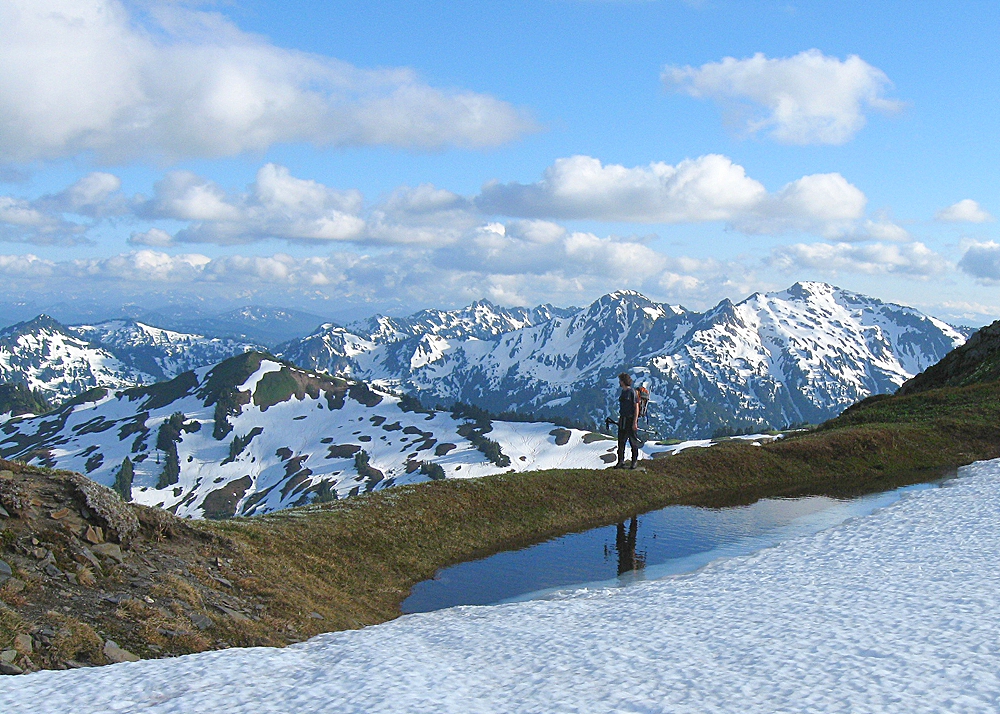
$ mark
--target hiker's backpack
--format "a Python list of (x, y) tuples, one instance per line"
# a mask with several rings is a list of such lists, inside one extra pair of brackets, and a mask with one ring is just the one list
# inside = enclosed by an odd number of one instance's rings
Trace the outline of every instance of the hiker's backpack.
[(648, 389), (644, 386), (639, 386), (636, 390), (636, 398), (638, 413), (638, 417), (647, 417), (648, 404), (650, 399), (650, 395)]

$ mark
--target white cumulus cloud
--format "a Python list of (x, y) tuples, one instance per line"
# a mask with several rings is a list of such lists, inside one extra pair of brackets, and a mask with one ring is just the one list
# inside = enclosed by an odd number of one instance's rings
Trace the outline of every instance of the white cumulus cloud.
[(167, 219), (191, 222), (167, 242), (161, 232), (132, 234), (131, 242), (138, 244), (164, 246), (171, 242), (214, 243), (223, 245), (249, 243), (273, 238), (301, 242), (331, 242), (356, 240), (363, 236), (366, 221), (357, 215), (364, 202), (357, 190), (339, 191), (315, 181), (296, 178), (286, 168), (273, 164), (266, 164), (257, 172), (256, 179), (247, 192), (230, 195), (213, 182), (186, 171), (172, 171), (154, 186), (154, 197), (139, 203), (135, 209), (137, 216), (149, 219)]
[(416, 187), (403, 186), (396, 189), (384, 202), (373, 208), (367, 220), (366, 236), (371, 242), (386, 244), (445, 245), (457, 242), (482, 221), (482, 217), (470, 199), (429, 184), (423, 184)]
[(581, 156), (559, 159), (545, 171), (541, 180), (532, 184), (490, 182), (484, 186), (475, 203), (483, 213), (532, 218), (585, 219), (650, 223), (687, 223), (723, 221), (746, 233), (770, 234), (798, 231), (818, 232), (826, 236), (837, 236), (856, 230), (856, 221), (863, 217), (867, 200), (863, 192), (838, 173), (807, 175), (770, 194), (761, 183), (747, 176), (744, 168), (722, 155), (708, 155), (693, 159), (687, 159), (674, 166), (662, 162), (633, 168), (602, 163), (596, 158)]
[(32, 243), (42, 245), (71, 245), (85, 242), (86, 225), (67, 220), (58, 212), (45, 209), (34, 202), (9, 196), (0, 196), (0, 241), (11, 242)]
[(557, 224), (536, 220), (488, 224), (477, 229), (460, 243), (436, 251), (435, 262), (439, 267), (506, 275), (527, 274), (539, 275), (558, 270), (566, 275), (581, 274), (602, 275), (637, 285), (663, 271), (668, 265), (668, 257), (635, 240), (610, 236), (602, 237), (586, 232), (572, 232)]
[[(0, 241), (45, 244), (71, 245), (87, 242), (86, 232), (103, 219), (129, 213), (128, 200), (120, 193), (121, 181), (117, 176), (108, 173), (96, 172), (85, 175), (64, 190), (54, 194), (47, 194), (31, 200), (10, 196), (0, 196)], [(72, 214), (69, 220), (66, 214)]]
[(174, 245), (174, 240), (172, 235), (161, 229), (154, 227), (147, 231), (139, 232), (133, 232), (129, 237), (128, 242), (133, 245), (156, 247), (168, 247)]
[(531, 184), (490, 182), (484, 186), (476, 204), (485, 212), (535, 218), (594, 218), (602, 220), (673, 223), (727, 220), (751, 208), (761, 201), (767, 191), (760, 183), (748, 177), (743, 167), (720, 155), (707, 155), (694, 159), (687, 159), (674, 166), (660, 162), (632, 168), (612, 164), (604, 165), (596, 158), (581, 156), (557, 159), (545, 172), (541, 181)]
[(730, 115), (740, 117), (744, 130), (751, 134), (764, 131), (777, 141), (788, 144), (842, 144), (850, 140), (866, 123), (865, 110), (895, 111), (901, 108), (901, 102), (885, 98), (884, 93), (891, 85), (887, 76), (854, 54), (843, 60), (825, 55), (816, 48), (788, 58), (769, 58), (760, 52), (747, 59), (726, 58), (699, 66), (666, 66), (660, 76), (665, 86), (693, 97), (711, 99), (721, 104)]
[(262, 150), (280, 142), (308, 142), (323, 146), (376, 145), (429, 149), (452, 145), (471, 147), (500, 145), (537, 128), (523, 112), (487, 94), (437, 89), (423, 82), (412, 70), (401, 68), (366, 70), (332, 58), (280, 48), (261, 37), (243, 32), (219, 14), (186, 9), (180, 4), (156, 4), (148, 15), (133, 15), (121, 0), (6, 0), (0, 4), (0, 114), (5, 128), (0, 134), (0, 162), (26, 162), (95, 153), (104, 161), (126, 161), (139, 158), (221, 157)]
[(774, 249), (768, 261), (771, 266), (786, 272), (793, 272), (805, 269), (833, 275), (843, 273), (886, 274), (899, 274), (920, 278), (942, 273), (951, 267), (949, 262), (920, 242), (855, 244), (841, 242), (833, 243), (795, 244)]
[(827, 237), (838, 237), (853, 230), (856, 221), (863, 216), (867, 200), (863, 192), (838, 173), (805, 176), (788, 184), (774, 194), (763, 197), (753, 209), (735, 217), (732, 222), (737, 229), (747, 233), (776, 234), (791, 231), (817, 232)]
[(969, 199), (965, 199), (938, 211), (935, 215), (935, 220), (943, 222), (958, 222), (981, 223), (990, 222), (995, 220), (993, 216), (981, 208), (979, 204), (975, 200)]
[(980, 282), (988, 284), (1000, 283), (1000, 244), (993, 241), (977, 242), (973, 241), (968, 246), (958, 265), (962, 271), (975, 278)]

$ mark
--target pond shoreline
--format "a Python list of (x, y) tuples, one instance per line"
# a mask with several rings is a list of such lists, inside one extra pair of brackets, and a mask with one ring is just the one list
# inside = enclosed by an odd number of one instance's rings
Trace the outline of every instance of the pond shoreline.
[(624, 521), (557, 537), (523, 548), (508, 550), (439, 570), (434, 577), (416, 584), (400, 608), (405, 615), (465, 605), (493, 605), (563, 596), (582, 590), (627, 587), (638, 582), (694, 573), (716, 560), (749, 555), (792, 539), (809, 536), (892, 505), (913, 492), (936, 487), (953, 475), (954, 471), (941, 478), (849, 498), (819, 496), (764, 498), (751, 504), (718, 508), (673, 505), (631, 517)]
[[(445, 567), (619, 521), (670, 505), (719, 507), (750, 504), (762, 498), (822, 495), (843, 498), (938, 479), (963, 465), (1000, 456), (1000, 384), (990, 383), (966, 388), (939, 390), (857, 406), (819, 429), (760, 446), (731, 441), (642, 463), (643, 470), (562, 470), (499, 475), (472, 480), (448, 480), (401, 487), (355, 499), (251, 519), (201, 525), (232, 541), (258, 577), (252, 585), (276, 610), (296, 619), (304, 637), (331, 630), (352, 629), (397, 618), (412, 587)], [(298, 614), (312, 610), (325, 620), (309, 620)]]

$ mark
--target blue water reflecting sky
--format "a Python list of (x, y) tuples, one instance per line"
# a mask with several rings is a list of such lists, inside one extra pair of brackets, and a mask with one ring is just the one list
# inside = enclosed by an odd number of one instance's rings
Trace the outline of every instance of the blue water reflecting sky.
[(748, 506), (719, 509), (672, 506), (618, 524), (560, 537), (540, 544), (443, 569), (433, 579), (417, 584), (401, 607), (404, 613), (429, 611), (459, 605), (482, 605), (547, 596), (560, 590), (628, 584), (634, 580), (668, 576), (697, 569), (717, 558), (748, 554), (791, 538), (816, 532), (893, 503), (910, 490), (932, 488), (935, 484), (920, 484), (846, 501), (820, 497), (762, 500)]

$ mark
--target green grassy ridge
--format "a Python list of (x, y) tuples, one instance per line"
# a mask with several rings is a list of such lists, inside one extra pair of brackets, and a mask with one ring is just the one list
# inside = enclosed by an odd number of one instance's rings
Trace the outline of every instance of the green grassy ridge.
[(316, 610), (325, 616), (324, 624), (303, 623), (314, 632), (373, 624), (399, 616), (399, 606), (415, 583), (431, 577), (442, 567), (621, 520), (632, 515), (675, 504), (717, 507), (751, 503), (763, 497), (807, 495), (851, 496), (929, 480), (972, 461), (1000, 456), (999, 384), (874, 401), (843, 416), (838, 424), (761, 446), (729, 441), (706, 449), (690, 449), (667, 458), (644, 462), (644, 470), (559, 470), (506, 474), (470, 480), (449, 480), (395, 488), (328, 505), (205, 526), (235, 542), (260, 578), (262, 592), (280, 612)]
[(944, 387), (961, 387), (974, 384), (1000, 380), (1000, 319), (974, 333), (966, 343), (953, 350), (938, 362), (903, 384), (898, 393), (904, 395)]
[(1000, 419), (1000, 382), (995, 381), (959, 387), (945, 387), (898, 396), (878, 395), (868, 398), (846, 410), (839, 416), (820, 426), (818, 431), (828, 431), (861, 424), (878, 424), (931, 423), (937, 420), (958, 421), (967, 426), (996, 424)]

